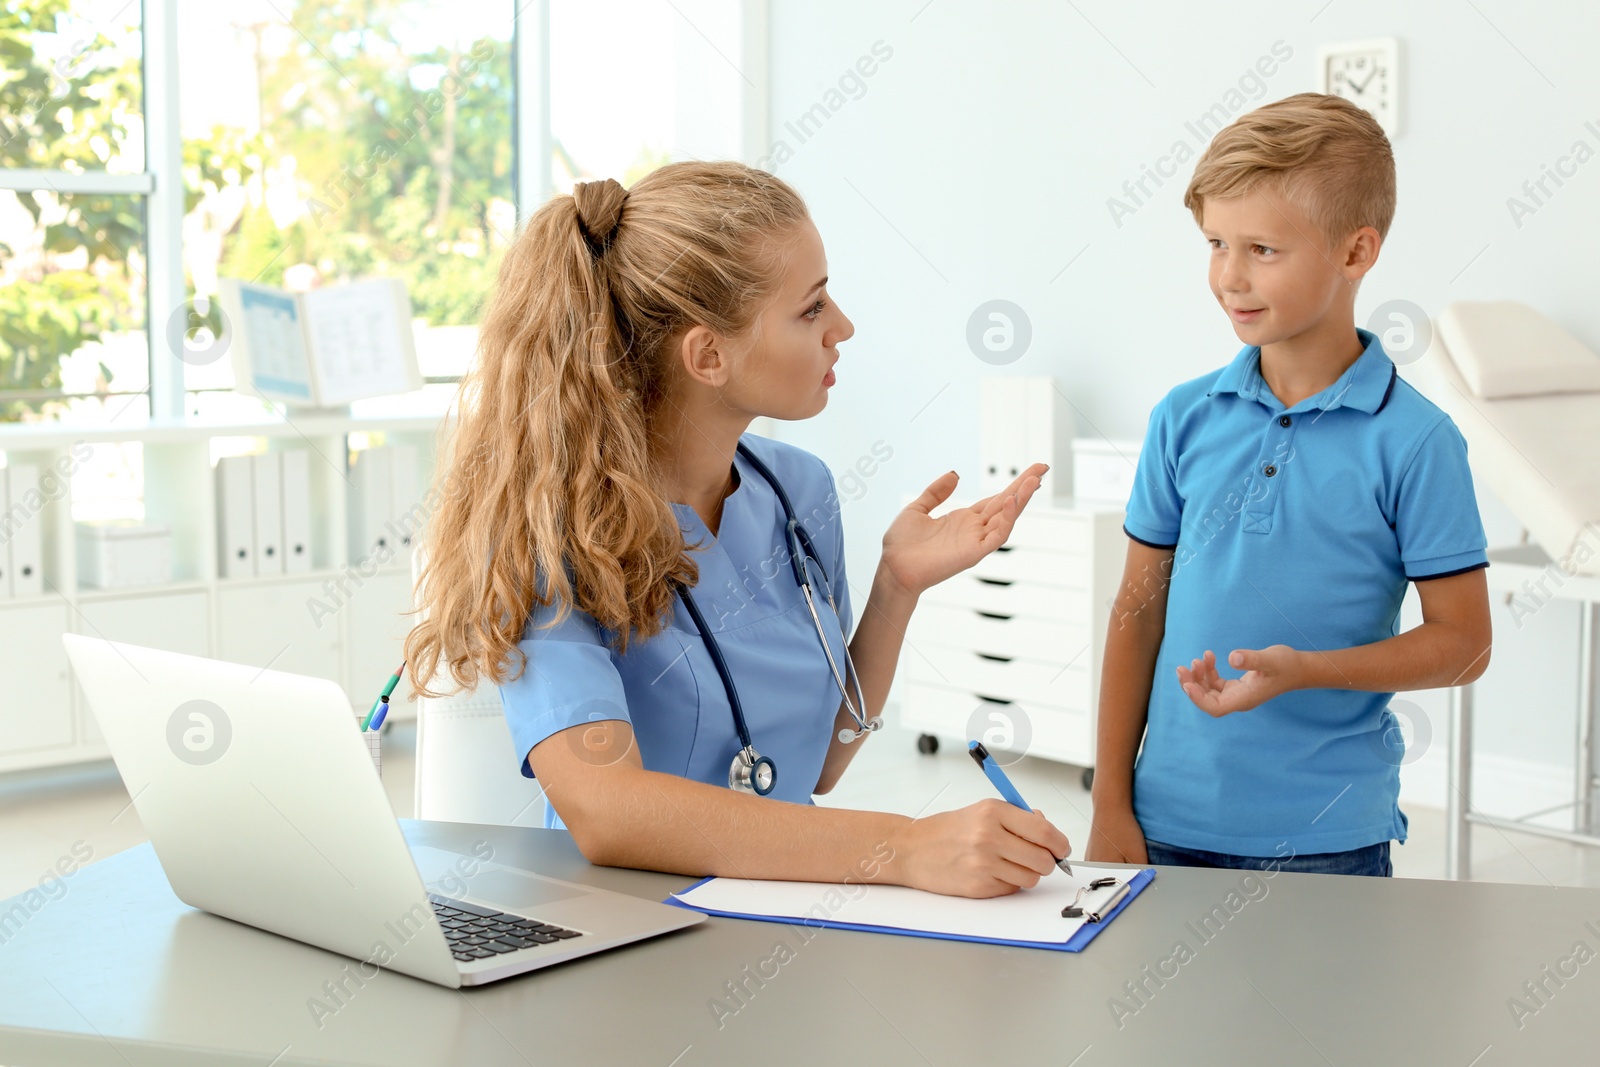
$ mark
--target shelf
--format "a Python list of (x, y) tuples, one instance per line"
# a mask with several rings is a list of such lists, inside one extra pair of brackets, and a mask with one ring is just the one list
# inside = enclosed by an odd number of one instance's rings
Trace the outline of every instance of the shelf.
[(57, 589), (47, 587), (43, 593), (29, 595), (9, 597), (0, 597), (0, 611), (13, 608), (21, 609), (53, 604), (71, 603), (65, 594)]
[(194, 579), (164, 583), (109, 588), (89, 587), (80, 587), (77, 592), (76, 601), (86, 603), (197, 591), (202, 592), (208, 589), (208, 583), (202, 580)]
[(317, 568), (312, 570), (263, 575), (232, 577), (219, 577), (216, 581), (217, 587), (222, 590), (266, 585), (285, 584), (334, 579), (342, 576), (347, 572), (341, 567), (334, 568)]
[(0, 423), (0, 450), (43, 450), (65, 448), (79, 442), (94, 443), (136, 442), (149, 443), (182, 443), (199, 442), (219, 437), (305, 437), (342, 435), (357, 432), (417, 433), (437, 430), (448, 416), (448, 412), (435, 415), (389, 417), (342, 415), (321, 415), (295, 416), (285, 421), (265, 420), (253, 422), (172, 421), (122, 425), (86, 425), (31, 423)]
[[(249, 422), (177, 421), (114, 426), (0, 424), (0, 447), (10, 464), (34, 463), (61, 481), (23, 521), (37, 523), (44, 592), (0, 600), (0, 666), (11, 680), (0, 702), (0, 772), (104, 759), (107, 751), (85, 697), (72, 675), (60, 636), (71, 631), (176, 652), (334, 680), (352, 700), (352, 714), (364, 714), (369, 696), (394, 669), (413, 621), (409, 550), (367, 573), (368, 560), (352, 557), (348, 534), (354, 494), (350, 448), (368, 434), (367, 444), (404, 444), (415, 450), (415, 468), (394, 491), (421, 496), (430, 482), (445, 415), (363, 416), (326, 412)], [(221, 438), (242, 438), (244, 447), (269, 452), (312, 450), (308, 497), (312, 570), (224, 578), (220, 573), (216, 454), (239, 451), (239, 444)], [(106, 464), (85, 467), (89, 445), (137, 443), (142, 491), (144, 518), (171, 529), (173, 581), (113, 588), (80, 587), (73, 500), (100, 499)], [(74, 495), (71, 483), (80, 479), (91, 489)], [(403, 721), (415, 712), (398, 708), (390, 714)]]

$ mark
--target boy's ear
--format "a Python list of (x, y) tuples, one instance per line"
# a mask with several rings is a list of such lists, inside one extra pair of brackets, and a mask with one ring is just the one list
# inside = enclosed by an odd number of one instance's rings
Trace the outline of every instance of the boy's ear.
[(1365, 226), (1356, 231), (1345, 241), (1345, 259), (1343, 271), (1350, 281), (1357, 282), (1375, 265), (1381, 248), (1382, 239), (1375, 227)]

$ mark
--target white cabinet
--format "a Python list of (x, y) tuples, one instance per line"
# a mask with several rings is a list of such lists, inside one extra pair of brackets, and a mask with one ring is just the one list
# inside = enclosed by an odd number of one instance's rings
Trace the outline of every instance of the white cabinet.
[[(208, 599), (204, 588), (182, 592), (157, 594), (85, 596), (78, 606), (72, 632), (114, 641), (138, 644), (203, 657), (208, 654)], [(81, 687), (74, 680), (72, 688), (81, 741), (99, 742), (104, 739)]]
[(52, 749), (73, 744), (74, 734), (66, 655), (60, 637), (68, 628), (68, 605), (59, 603), (7, 607), (0, 611), (0, 623), (9, 632), (0, 644), (0, 676), (5, 682), (0, 688), (0, 755)]
[(970, 569), (925, 592), (910, 625), (901, 659), (904, 681), (901, 710), (904, 724), (930, 738), (946, 738), (962, 745), (977, 739), (990, 748), (1044, 757), (1086, 767), (1093, 766), (1099, 679), (1110, 609), (1125, 562), (1127, 539), (1121, 527), (1123, 512), (1113, 505), (1036, 497), (1018, 520), (1009, 542)]
[(316, 606), (327, 603), (322, 582), (314, 580), (261, 582), (257, 581), (225, 582), (218, 588), (219, 606), (216, 659), (284, 672), (336, 679), (341, 677), (341, 641), (338, 611), (324, 615)]
[[(355, 709), (364, 713), (403, 654), (402, 641), (410, 626), (410, 574), (400, 558), (378, 568), (349, 556), (352, 450), (391, 446), (405, 457), (404, 494), (429, 484), (441, 429), (439, 416), (374, 417), (318, 413), (284, 421), (243, 424), (154, 423), (140, 427), (0, 424), (0, 449), (10, 467), (40, 470), (40, 491), (5, 513), (14, 538), (18, 524), (39, 542), (42, 591), (11, 596), (0, 592), (0, 669), (7, 684), (0, 694), (0, 772), (107, 758), (109, 754), (80, 687), (72, 680), (60, 635), (72, 632), (339, 681)], [(226, 577), (219, 549), (216, 462), (225, 455), (293, 453), (295, 526), (309, 561), (292, 572)], [(127, 483), (138, 486), (145, 518), (173, 530), (173, 582), (106, 591), (82, 587), (75, 554), (74, 502), (103, 506), (98, 479), (109, 476), (97, 448), (113, 446), (120, 462), (141, 468)], [(402, 520), (415, 532), (429, 516), (422, 502), (406, 510)], [(395, 702), (394, 718), (411, 718), (415, 705)]]
[[(404, 614), (412, 605), (412, 583), (410, 570), (385, 570), (367, 580), (351, 599), (349, 609), (352, 614), (349, 632), (349, 666), (344, 687), (354, 706), (364, 711), (369, 708), (403, 657), (403, 643), (416, 617)], [(391, 701), (390, 717), (399, 720), (414, 718), (416, 705), (405, 701), (406, 683), (403, 679)]]

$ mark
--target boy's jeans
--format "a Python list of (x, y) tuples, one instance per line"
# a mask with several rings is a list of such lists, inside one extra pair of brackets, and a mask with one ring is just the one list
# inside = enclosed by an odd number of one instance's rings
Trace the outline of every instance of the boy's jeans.
[(1282, 858), (1232, 855), (1173, 846), (1147, 839), (1148, 863), (1155, 864), (1254, 870), (1276, 869), (1296, 873), (1336, 874), (1379, 877), (1392, 877), (1393, 872), (1390, 860), (1390, 842), (1386, 841), (1345, 852), (1301, 855)]

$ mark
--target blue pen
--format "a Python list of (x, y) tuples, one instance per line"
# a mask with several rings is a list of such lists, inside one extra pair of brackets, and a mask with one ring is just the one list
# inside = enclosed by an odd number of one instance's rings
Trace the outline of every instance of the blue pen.
[[(1025, 801), (985, 747), (979, 741), (970, 741), (969, 746), (969, 753), (1007, 802), (1025, 811), (1034, 810)], [(1065, 857), (1056, 860), (1058, 868), (1071, 877), (1074, 871)]]

